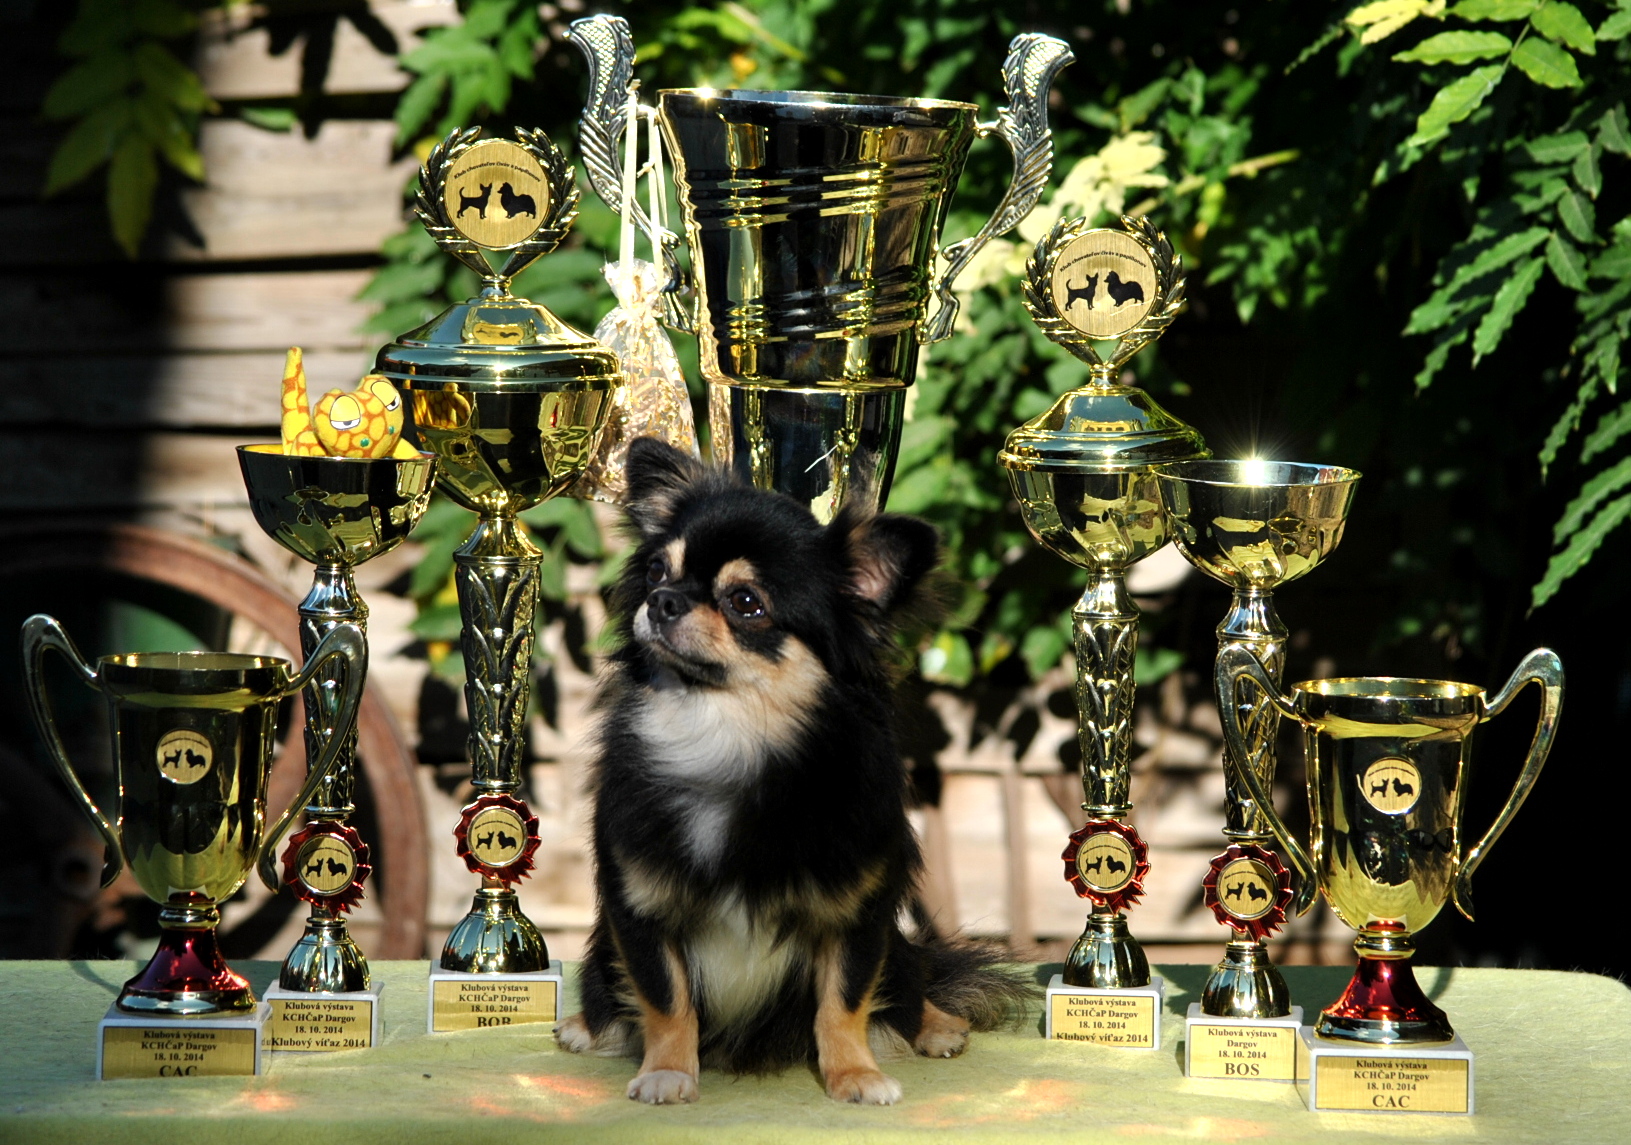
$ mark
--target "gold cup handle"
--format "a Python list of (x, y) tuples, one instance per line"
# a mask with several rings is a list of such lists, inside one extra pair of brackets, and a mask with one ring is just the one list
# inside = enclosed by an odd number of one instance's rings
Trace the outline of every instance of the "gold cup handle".
[(44, 654), (53, 648), (64, 656), (87, 685), (100, 691), (100, 680), (95, 670), (88, 665), (58, 621), (49, 615), (37, 614), (26, 619), (21, 636), (24, 679), (32, 716), (54, 764), (93, 822), (106, 843), (110, 857), (104, 871), (101, 886), (108, 887), (126, 864), (116, 829), (92, 799), (71, 764), (57, 730), (53, 712), (46, 694), (43, 673)]
[[(1318, 873), (1305, 849), (1295, 840), (1274, 807), (1270, 793), (1254, 768), (1241, 762), (1251, 758), (1241, 723), (1239, 705), (1219, 703), (1220, 712), (1227, 748), (1224, 759), (1233, 779), (1247, 789), (1277, 842), (1290, 858), (1295, 875), (1292, 905), (1297, 916), (1306, 913), (1318, 892)], [(1215, 683), (1218, 697), (1234, 697), (1240, 679), (1250, 678), (1275, 708), (1288, 718), (1299, 718), (1291, 701), (1281, 692), (1257, 658), (1248, 648), (1231, 646), (1220, 650), (1215, 667)]]
[(1491, 827), (1460, 863), (1453, 889), (1453, 899), (1458, 910), (1470, 921), (1474, 917), (1470, 886), (1473, 873), (1508, 826), (1529, 794), (1550, 752), (1563, 697), (1564, 673), (1560, 658), (1551, 649), (1541, 648), (1528, 654), (1494, 698), (1488, 702), (1481, 723), (1502, 712), (1522, 689), (1532, 682), (1542, 686), (1541, 709), (1525, 762), (1509, 798)]
[(1003, 69), (1006, 106), (998, 110), (998, 120), (977, 125), (980, 137), (996, 134), (1008, 144), (1014, 159), (1014, 179), (995, 212), (976, 235), (943, 249), (947, 267), (934, 288), (940, 308), (920, 330), (919, 341), (927, 344), (948, 338), (960, 306), (951, 289), (955, 279), (989, 241), (1009, 231), (1030, 214), (1050, 179), (1053, 159), (1053, 141), (1047, 118), (1047, 102), (1055, 74), (1076, 58), (1063, 40), (1036, 33), (1024, 33), (1012, 39)]
[(303, 787), (265, 835), (256, 868), (264, 884), (275, 893), (282, 887), (276, 868), (276, 848), (298, 812), (310, 802), (317, 789), (329, 775), (347, 741), (347, 732), (354, 725), (366, 676), (368, 655), (366, 638), (358, 625), (348, 622), (337, 625), (327, 633), (307, 659), (300, 672), (285, 685), (276, 698), (299, 692), (308, 684), (328, 660), (338, 657), (345, 662), (344, 683), (333, 726), (318, 758), (309, 770)]

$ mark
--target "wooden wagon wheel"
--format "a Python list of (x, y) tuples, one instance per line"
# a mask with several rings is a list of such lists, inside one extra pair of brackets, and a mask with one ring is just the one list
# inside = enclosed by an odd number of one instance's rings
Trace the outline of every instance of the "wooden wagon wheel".
[[(105, 524), (58, 529), (40, 528), (7, 533), (0, 542), (0, 576), (57, 570), (103, 570), (154, 582), (191, 594), (255, 625), (288, 650), (300, 649), (298, 601), (252, 564), (201, 540), (152, 528), (127, 524)], [(429, 877), (424, 816), (414, 778), (416, 760), (375, 684), (367, 685), (358, 715), (359, 759), (377, 807), (376, 867), (383, 867), (387, 876), (376, 883), (384, 925), (372, 957), (379, 959), (416, 959), (424, 956)], [(296, 795), (305, 772), (303, 737), (292, 733), (273, 767), (268, 793), (269, 806), (281, 806)], [(301, 728), (304, 718), (297, 699), (290, 727)]]

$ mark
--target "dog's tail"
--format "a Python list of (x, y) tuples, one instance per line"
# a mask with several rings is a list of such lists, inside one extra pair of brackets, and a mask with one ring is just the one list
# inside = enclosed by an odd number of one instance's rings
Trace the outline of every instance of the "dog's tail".
[(964, 941), (949, 941), (937, 938), (917, 943), (925, 973), (925, 996), (941, 1010), (968, 1021), (974, 1030), (988, 1030), (1020, 1024), (1026, 1016), (1027, 1006), (1040, 995), (1026, 968), (1013, 963), (1011, 954), (1000, 946)]

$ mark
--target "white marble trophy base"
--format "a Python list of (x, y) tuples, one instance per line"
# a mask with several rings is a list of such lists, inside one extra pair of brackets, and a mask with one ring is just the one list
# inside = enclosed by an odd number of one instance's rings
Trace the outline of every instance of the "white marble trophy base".
[(1203, 1013), (1199, 1002), (1189, 1004), (1186, 1014), (1184, 1069), (1187, 1077), (1258, 1080), (1287, 1082), (1296, 1081), (1297, 1046), (1302, 1024), (1302, 1006), (1292, 1006), (1289, 1016), (1269, 1018), (1219, 1018)]
[(462, 973), (445, 970), (432, 962), (429, 973), (428, 1031), (434, 1033), (534, 1023), (553, 1023), (559, 1019), (564, 982), (561, 960), (551, 960), (548, 970), (528, 973)]
[(1383, 1046), (1334, 1041), (1316, 1036), (1311, 1027), (1304, 1026), (1299, 1034), (1299, 1087), (1310, 1111), (1348, 1111), (1470, 1114), (1474, 1112), (1474, 1080), (1473, 1055), (1458, 1034), (1452, 1042), (1429, 1045)]
[(261, 1001), (251, 1011), (229, 1016), (175, 1017), (133, 1014), (120, 1011), (115, 1002), (98, 1024), (97, 1076), (101, 1079), (251, 1076), (263, 1072), (262, 1039), (271, 1008)]
[(274, 1052), (322, 1052), (371, 1048), (379, 1044), (381, 1031), (380, 985), (365, 991), (337, 992), (308, 992), (288, 990), (273, 984), (264, 991), (264, 999), (272, 1008), (266, 1032), (266, 1048)]
[(1156, 974), (1148, 986), (1122, 989), (1097, 989), (1066, 986), (1061, 975), (1055, 974), (1046, 988), (1045, 1037), (1050, 1040), (1062, 1040), (1136, 1049), (1160, 1049), (1165, 980)]

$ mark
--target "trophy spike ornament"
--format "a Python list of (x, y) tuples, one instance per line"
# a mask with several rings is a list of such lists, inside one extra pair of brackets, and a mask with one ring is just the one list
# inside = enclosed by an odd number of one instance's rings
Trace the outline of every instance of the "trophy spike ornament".
[[(1049, 990), (1050, 1036), (1092, 1040), (1093, 1022), (1077, 1029), (1054, 1018), (1056, 1002), (1068, 1016), (1094, 1008), (1081, 1000), (1103, 991), (1146, 991), (1154, 1016), (1147, 1039), (1129, 1044), (1155, 1047), (1159, 1039), (1160, 979), (1152, 980), (1145, 954), (1128, 930), (1123, 910), (1138, 899), (1147, 867), (1144, 844), (1130, 821), (1130, 760), (1139, 612), (1126, 590), (1126, 569), (1168, 542), (1168, 527), (1151, 467), (1156, 463), (1208, 456), (1200, 434), (1162, 409), (1148, 394), (1119, 380), (1125, 362), (1164, 331), (1184, 303), (1182, 261), (1148, 220), (1123, 217), (1121, 228), (1089, 228), (1084, 219), (1063, 219), (1038, 245), (1027, 265), (1024, 300), (1040, 331), (1089, 365), (1090, 379), (1010, 434), (998, 459), (1008, 472), (1027, 527), (1040, 544), (1089, 573), (1089, 584), (1072, 611), (1085, 823), (1064, 853), (1067, 880), (1094, 905), (1086, 927), (1067, 957), (1064, 973)], [(1115, 342), (1103, 353), (1094, 343)]]

